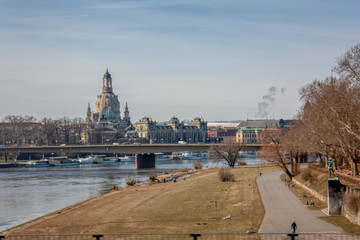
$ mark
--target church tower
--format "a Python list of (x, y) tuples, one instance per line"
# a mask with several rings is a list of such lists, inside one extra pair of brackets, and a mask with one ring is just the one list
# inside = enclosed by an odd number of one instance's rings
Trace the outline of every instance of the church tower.
[[(94, 115), (95, 120), (105, 119), (104, 118), (104, 117), (108, 120), (110, 120), (114, 122), (120, 122), (121, 119), (120, 114), (120, 103), (118, 99), (118, 96), (113, 93), (112, 83), (112, 79), (111, 75), (106, 67), (106, 71), (103, 77), (102, 82), (103, 84), (102, 89), (102, 93), (97, 96), (96, 106), (95, 104), (96, 109)], [(111, 116), (101, 116), (99, 115), (104, 114), (106, 113), (111, 113)]]
[(127, 124), (128, 126), (130, 123), (130, 118), (128, 106), (126, 101), (126, 104), (124, 114), (124, 118), (123, 119)]
[(91, 121), (92, 123), (92, 115), (90, 105), (90, 103), (88, 103), (87, 113), (86, 122), (90, 123)]
[(112, 79), (110, 73), (108, 72), (108, 68), (106, 68), (106, 71), (103, 77), (103, 85), (102, 92), (111, 93), (112, 93)]

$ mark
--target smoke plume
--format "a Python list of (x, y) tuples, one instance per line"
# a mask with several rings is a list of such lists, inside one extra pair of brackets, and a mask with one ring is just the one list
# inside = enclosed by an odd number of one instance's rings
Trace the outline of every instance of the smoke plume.
[(258, 103), (258, 109), (255, 115), (258, 118), (264, 118), (266, 117), (268, 113), (267, 110), (270, 106), (275, 104), (276, 103), (276, 99), (275, 97), (278, 92), (282, 93), (283, 95), (285, 92), (285, 88), (281, 87), (283, 88), (279, 89), (273, 86), (268, 89), (268, 94), (264, 95), (263, 97), (263, 101)]

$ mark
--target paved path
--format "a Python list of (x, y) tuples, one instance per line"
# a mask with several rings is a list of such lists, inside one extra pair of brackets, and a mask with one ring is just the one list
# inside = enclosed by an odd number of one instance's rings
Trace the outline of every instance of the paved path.
[(265, 209), (266, 213), (264, 219), (258, 233), (289, 233), (291, 224), (294, 220), (297, 224), (297, 232), (304, 233), (318, 233), (322, 232), (333, 233), (339, 233), (343, 232), (342, 229), (317, 218), (319, 216), (326, 216), (321, 210), (309, 210), (303, 204), (288, 188), (280, 179), (280, 176), (284, 171), (275, 171), (261, 176), (257, 178), (257, 182)]

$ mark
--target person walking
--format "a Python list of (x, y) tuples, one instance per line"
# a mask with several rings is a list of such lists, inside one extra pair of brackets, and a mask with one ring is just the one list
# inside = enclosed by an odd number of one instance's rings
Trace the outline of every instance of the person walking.
[(296, 231), (297, 226), (295, 221), (293, 221), (293, 224), (292, 222), (291, 227), (292, 233), (295, 233)]

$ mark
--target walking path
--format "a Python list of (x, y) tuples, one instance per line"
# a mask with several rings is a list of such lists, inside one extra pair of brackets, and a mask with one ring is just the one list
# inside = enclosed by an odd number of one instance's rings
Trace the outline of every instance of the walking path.
[(259, 233), (288, 233), (291, 231), (290, 226), (293, 221), (295, 221), (297, 225), (297, 232), (304, 233), (319, 233), (323, 232), (332, 233), (343, 233), (342, 229), (318, 218), (320, 216), (326, 216), (321, 210), (309, 210), (303, 204), (288, 188), (281, 180), (280, 176), (284, 171), (275, 171), (258, 177), (257, 182), (266, 213), (263, 221), (259, 230)]

